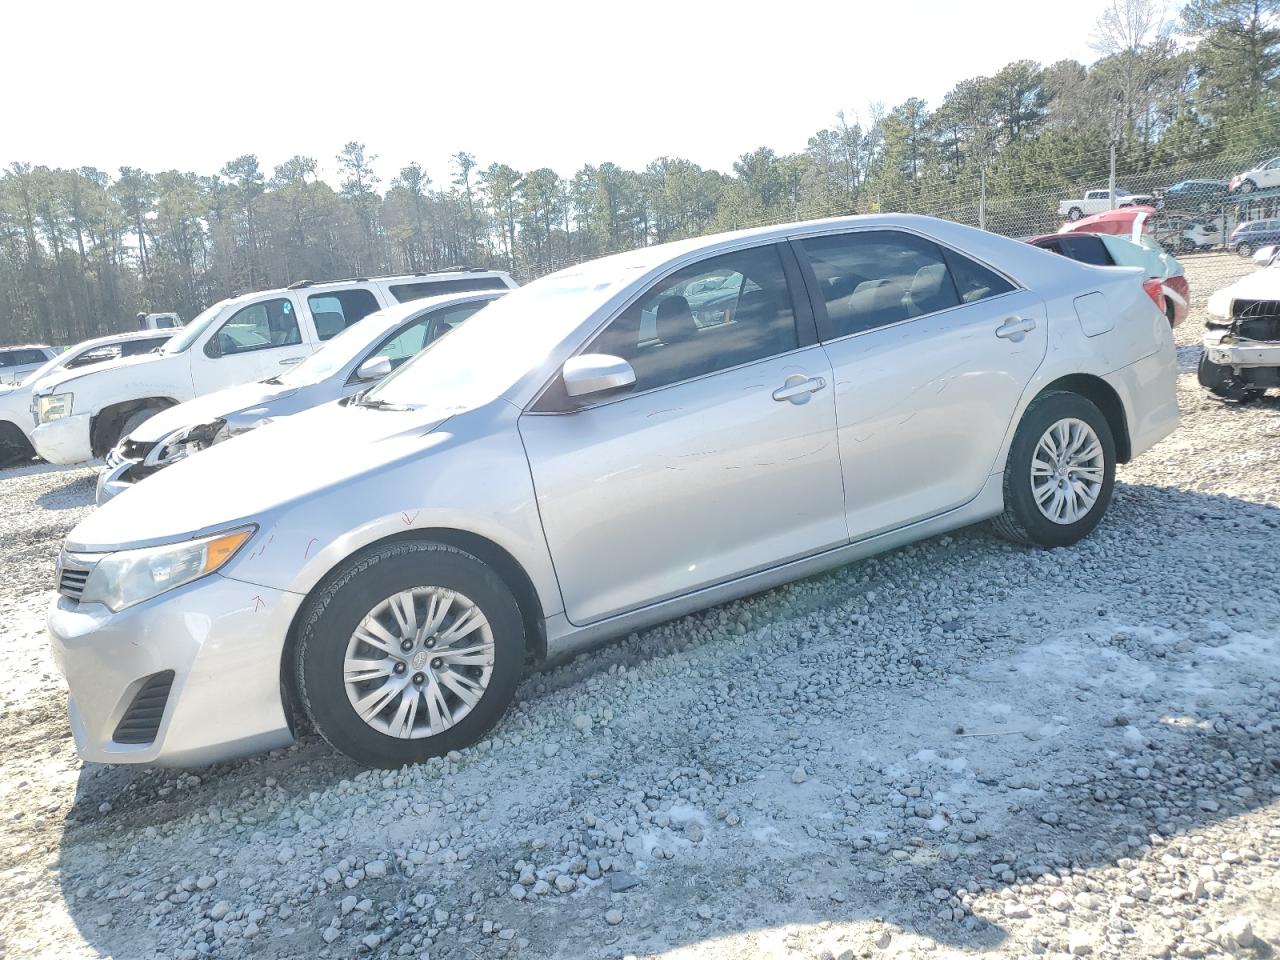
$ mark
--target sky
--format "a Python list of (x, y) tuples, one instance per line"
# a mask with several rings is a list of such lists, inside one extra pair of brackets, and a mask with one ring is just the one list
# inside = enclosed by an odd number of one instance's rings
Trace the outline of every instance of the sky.
[(567, 176), (589, 161), (640, 168), (659, 156), (678, 156), (728, 172), (736, 156), (762, 145), (784, 154), (802, 150), (813, 132), (833, 124), (838, 110), (865, 118), (873, 101), (890, 107), (913, 95), (936, 104), (954, 83), (1024, 57), (1047, 64), (1066, 57), (1090, 62), (1092, 26), (1108, 0), (1047, 3), (1042, 0), (914, 0), (909, 3), (794, 0), (646, 0), (630, 3), (561, 1), (446, 4), (389, 0), (296, 3), (232, 0), (201, 4), (132, 0), (125, 4), (13, 1), (2, 14), (7, 41), (0, 71), (5, 100), (0, 116), (0, 164), (21, 161), (57, 167), (93, 166), (113, 172), (121, 165), (211, 173), (241, 153), (256, 154), (265, 172), (296, 153), (315, 157), (325, 178), (336, 182), (334, 156), (347, 140), (363, 141), (385, 183), (403, 166), (416, 159), (439, 185), (450, 177), (450, 157), (460, 150), (524, 170), (548, 166)]

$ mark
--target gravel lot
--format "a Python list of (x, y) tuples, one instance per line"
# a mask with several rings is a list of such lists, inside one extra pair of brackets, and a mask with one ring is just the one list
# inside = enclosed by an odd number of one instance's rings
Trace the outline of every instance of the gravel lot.
[[(81, 765), (67, 735), (63, 688), (45, 650), (43, 615), (59, 540), (89, 508), (94, 471), (31, 466), (0, 472), (0, 614), (3, 625), (0, 731), (0, 957), (623, 957), (834, 957), (948, 955), (1143, 957), (1271, 956), (1280, 936), (1280, 400), (1233, 408), (1202, 398), (1190, 371), (1181, 377), (1182, 430), (1121, 472), (1112, 512), (1093, 537), (1071, 549), (1035, 552), (1016, 548), (975, 527), (663, 626), (524, 682), (518, 702), (491, 739), (465, 754), (393, 774), (361, 772), (312, 737), (275, 755), (189, 772)], [(1204, 297), (1250, 265), (1229, 256), (1188, 259), (1196, 307), (1178, 336), (1192, 371)]]

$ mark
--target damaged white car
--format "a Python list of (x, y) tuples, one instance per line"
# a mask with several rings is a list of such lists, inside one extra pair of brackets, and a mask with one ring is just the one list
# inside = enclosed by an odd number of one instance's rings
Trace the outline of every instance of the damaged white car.
[(492, 290), (444, 295), (416, 300), (378, 311), (353, 324), (289, 372), (261, 381), (229, 388), (165, 409), (136, 427), (107, 455), (107, 466), (98, 477), (96, 502), (100, 505), (137, 484), (146, 477), (216, 443), (321, 404), (357, 394), (365, 390), (506, 291)]
[(1203, 339), (1203, 351), (1198, 370), (1198, 381), (1212, 394), (1224, 400), (1243, 402), (1259, 398), (1269, 389), (1280, 387), (1280, 247), (1271, 246), (1259, 251), (1255, 259), (1264, 264), (1262, 268), (1213, 294), (1208, 301), (1207, 331)]

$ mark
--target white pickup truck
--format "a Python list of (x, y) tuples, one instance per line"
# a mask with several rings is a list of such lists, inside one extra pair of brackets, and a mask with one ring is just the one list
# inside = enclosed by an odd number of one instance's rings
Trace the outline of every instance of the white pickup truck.
[(305, 280), (287, 287), (229, 298), (206, 309), (155, 353), (108, 362), (83, 371), (69, 370), (41, 381), (32, 398), (33, 429), (30, 438), (38, 455), (51, 463), (73, 464), (104, 456), (120, 439), (162, 409), (226, 387), (276, 377), (347, 327), (383, 307), (437, 294), (516, 287), (509, 274), (498, 271), (454, 270), (446, 272), (316, 283)]
[[(1083, 198), (1062, 200), (1058, 207), (1059, 214), (1069, 220), (1074, 221), (1086, 216), (1105, 212), (1112, 209), (1111, 192), (1106, 189), (1087, 190)], [(1118, 188), (1115, 192), (1115, 208), (1146, 204), (1153, 204), (1157, 201), (1154, 196), (1147, 194), (1134, 194)]]

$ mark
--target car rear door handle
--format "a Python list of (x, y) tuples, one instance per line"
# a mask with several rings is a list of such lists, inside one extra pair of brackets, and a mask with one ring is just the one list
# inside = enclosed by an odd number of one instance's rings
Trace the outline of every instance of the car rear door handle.
[(289, 366), (301, 363), (304, 358), (302, 357), (292, 357), (290, 358), (286, 358), (279, 361), (279, 365), (284, 366)]
[(823, 389), (826, 385), (825, 379), (820, 377), (810, 378), (801, 374), (795, 374), (788, 377), (783, 386), (773, 391), (772, 396), (775, 401), (789, 401), (793, 403), (800, 404), (807, 402), (811, 394)]
[(1034, 319), (1014, 317), (1008, 319), (994, 331), (997, 337), (1019, 341), (1025, 334), (1034, 330), (1036, 325)]

